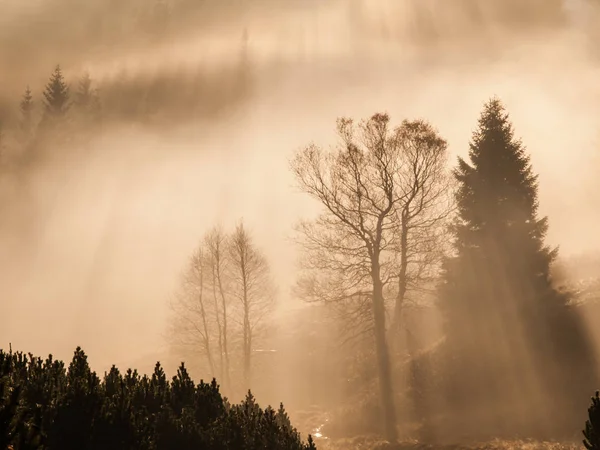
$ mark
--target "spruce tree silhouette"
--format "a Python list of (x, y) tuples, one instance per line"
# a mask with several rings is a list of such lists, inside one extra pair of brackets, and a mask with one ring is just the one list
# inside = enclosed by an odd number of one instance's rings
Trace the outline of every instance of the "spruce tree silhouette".
[(56, 409), (53, 426), (48, 432), (48, 443), (51, 448), (71, 449), (73, 450), (85, 448), (89, 448), (92, 441), (94, 420), (101, 412), (103, 398), (99, 379), (89, 366), (86, 354), (78, 347), (68, 368), (66, 376), (66, 385)]
[(32, 120), (33, 122), (32, 114), (34, 105), (33, 100), (32, 91), (28, 85), (20, 103), (21, 119), (21, 129), (25, 135), (28, 135), (32, 130), (33, 125)]
[(592, 403), (588, 409), (588, 419), (586, 422), (583, 434), (585, 438), (583, 441), (584, 446), (589, 450), (600, 450), (600, 392), (596, 390), (595, 396), (591, 397)]
[[(581, 397), (581, 388), (588, 389), (596, 380), (592, 349), (581, 321), (569, 305), (570, 296), (554, 287), (551, 268), (558, 251), (543, 243), (549, 226), (547, 217), (538, 217), (538, 181), (521, 141), (516, 139), (508, 115), (499, 99), (493, 98), (485, 106), (470, 145), (468, 162), (460, 157), (455, 173), (459, 186), (457, 193), (458, 218), (453, 225), (455, 256), (447, 261), (441, 291), (441, 306), (445, 313), (448, 350), (453, 356), (450, 364), (454, 371), (449, 389), (450, 400), (462, 406), (488, 409), (490, 423), (499, 432), (513, 433), (520, 425), (523, 432), (535, 434), (569, 432), (575, 425), (564, 420), (567, 409), (574, 418), (578, 407), (572, 400)], [(558, 392), (554, 407), (540, 417), (535, 411), (547, 407), (544, 392)], [(563, 408), (562, 414), (551, 415)], [(501, 423), (506, 430), (498, 430)]]
[(47, 84), (43, 92), (44, 100), (44, 113), (45, 117), (63, 117), (69, 108), (69, 88), (65, 81), (60, 65), (57, 65)]

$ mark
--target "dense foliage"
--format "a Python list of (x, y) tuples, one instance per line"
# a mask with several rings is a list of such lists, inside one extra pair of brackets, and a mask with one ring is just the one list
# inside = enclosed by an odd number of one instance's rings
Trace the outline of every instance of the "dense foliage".
[(170, 382), (158, 362), (151, 376), (142, 376), (130, 369), (123, 375), (115, 366), (101, 379), (91, 370), (84, 352), (78, 347), (69, 366), (49, 356), (46, 360), (30, 355), (0, 351), (0, 449), (12, 445), (15, 450), (36, 449), (82, 450), (87, 449), (179, 449), (219, 449), (259, 449), (288, 450), (315, 449), (311, 436), (304, 444), (299, 434), (292, 426), (282, 404), (277, 412), (269, 407), (261, 409), (250, 392), (241, 404), (231, 404), (220, 394), (217, 382), (194, 384), (183, 363)]

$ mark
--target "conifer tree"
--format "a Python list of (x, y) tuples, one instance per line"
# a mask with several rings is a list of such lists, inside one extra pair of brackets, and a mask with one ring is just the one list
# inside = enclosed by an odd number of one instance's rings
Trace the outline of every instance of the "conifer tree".
[(5, 142), (5, 137), (3, 128), (3, 124), (1, 120), (0, 121), (0, 155), (1, 157), (4, 152), (4, 149), (5, 145), (4, 140)]
[(236, 91), (238, 95), (244, 96), (248, 94), (252, 84), (252, 64), (249, 46), (249, 36), (248, 29), (245, 27), (242, 36), (239, 56)]
[(586, 449), (591, 450), (600, 450), (600, 392), (596, 391), (595, 396), (591, 398), (592, 402), (588, 409), (588, 420), (586, 421), (585, 428), (583, 431), (584, 438), (583, 442)]
[(0, 379), (0, 449), (8, 448), (17, 435), (18, 424), (20, 420), (19, 408), (20, 387), (15, 387), (11, 391), (8, 377), (4, 377)]
[(92, 97), (93, 92), (91, 87), (92, 81), (90, 75), (86, 71), (79, 80), (78, 90), (75, 95), (75, 102), (78, 106), (86, 108), (90, 104)]
[(74, 102), (79, 112), (83, 114), (86, 119), (98, 119), (100, 108), (100, 103), (97, 90), (92, 87), (92, 80), (89, 73), (85, 72), (82, 76), (79, 81), (77, 93), (76, 91)]
[[(512, 126), (500, 100), (494, 98), (486, 104), (470, 146), (469, 157), (470, 163), (461, 158), (454, 174), (460, 186), (457, 193), (458, 219), (454, 228), (458, 264), (488, 269), (492, 275), (499, 269), (507, 269), (505, 280), (528, 285), (537, 294), (546, 295), (553, 291), (550, 276), (550, 267), (558, 252), (545, 245), (544, 240), (548, 227), (547, 217), (538, 218), (537, 177), (533, 173), (529, 157), (520, 141), (514, 138)], [(476, 280), (478, 286), (482, 285), (481, 280)]]
[(60, 65), (57, 65), (47, 84), (43, 93), (45, 114), (46, 117), (62, 117), (67, 111), (69, 107), (69, 88), (64, 78)]
[(32, 113), (34, 105), (33, 98), (31, 90), (28, 85), (20, 103), (21, 119), (21, 129), (25, 134), (29, 134), (32, 128)]
[(570, 401), (578, 396), (570, 389), (585, 386), (587, 390), (595, 380), (591, 348), (578, 317), (569, 306), (570, 296), (556, 288), (552, 278), (552, 264), (558, 252), (544, 243), (548, 227), (548, 218), (538, 216), (538, 181), (522, 142), (514, 137), (513, 127), (500, 99), (494, 98), (485, 105), (471, 142), (468, 161), (461, 158), (454, 173), (459, 185), (457, 196), (458, 217), (453, 227), (454, 235), (455, 257), (447, 261), (441, 293), (442, 306), (445, 311), (448, 342), (454, 360), (452, 365), (459, 373), (453, 378), (458, 384), (449, 389), (456, 401), (485, 401), (521, 404), (526, 418), (513, 416), (521, 425), (529, 420), (536, 426), (532, 411), (544, 405), (543, 390), (561, 393), (553, 401), (565, 408), (576, 408)]

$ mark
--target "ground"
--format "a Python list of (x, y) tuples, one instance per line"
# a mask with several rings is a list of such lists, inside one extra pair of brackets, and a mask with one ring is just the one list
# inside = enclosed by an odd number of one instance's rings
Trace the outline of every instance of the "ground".
[(356, 438), (333, 441), (325, 439), (317, 439), (316, 442), (318, 450), (577, 450), (582, 449), (584, 445), (575, 443), (569, 444), (546, 442), (524, 441), (494, 441), (486, 443), (467, 445), (427, 445), (415, 443), (403, 443), (393, 446), (372, 437), (358, 437)]

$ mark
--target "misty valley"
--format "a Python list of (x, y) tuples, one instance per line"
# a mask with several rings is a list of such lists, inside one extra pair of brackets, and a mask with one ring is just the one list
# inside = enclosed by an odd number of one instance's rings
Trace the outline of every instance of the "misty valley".
[(0, 450), (85, 449), (337, 450), (406, 449), (600, 449), (600, 245), (597, 224), (600, 220), (598, 125), (600, 114), (599, 1), (593, 0), (92, 0), (84, 3), (72, 0), (4, 1), (0, 6), (0, 278)]

